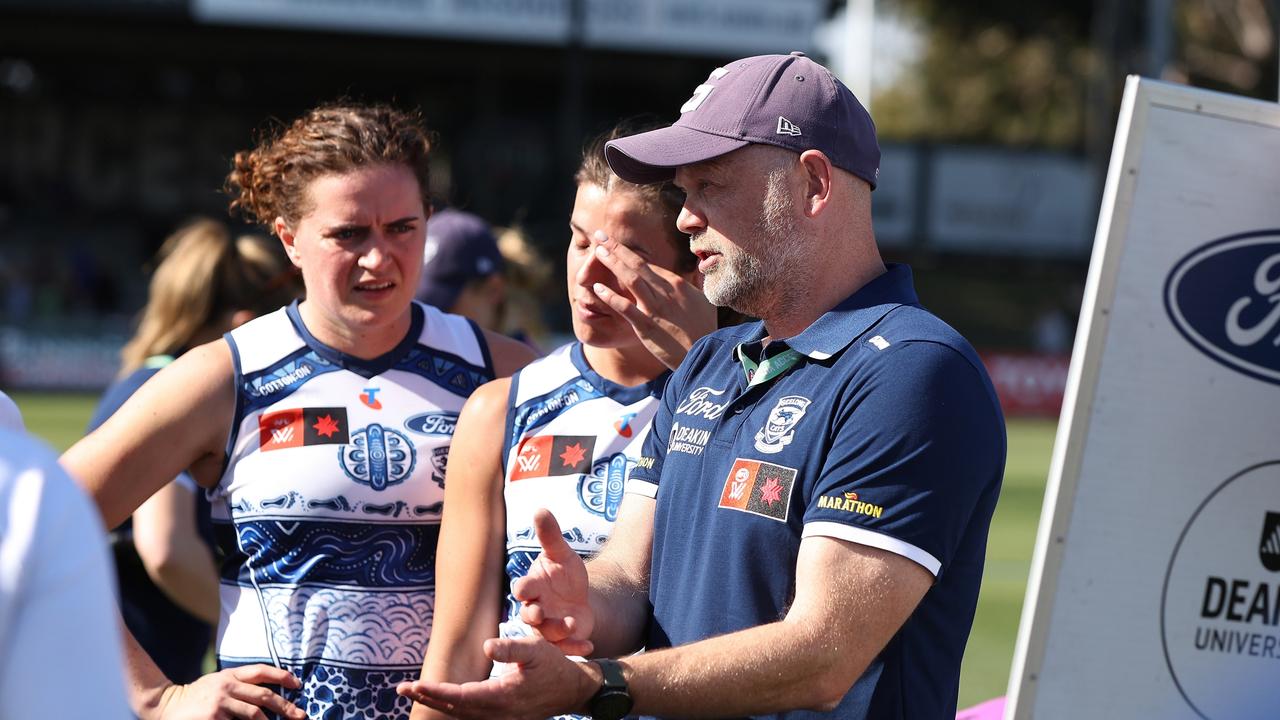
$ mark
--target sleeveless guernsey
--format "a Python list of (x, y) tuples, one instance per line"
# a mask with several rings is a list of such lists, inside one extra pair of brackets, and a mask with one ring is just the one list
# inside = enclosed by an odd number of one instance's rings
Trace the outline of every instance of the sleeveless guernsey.
[(414, 302), (410, 332), (393, 351), (372, 360), (357, 359), (320, 343), (304, 328), (295, 303), (227, 333), (235, 363), (236, 413), (227, 447), (228, 464), (212, 496), (216, 538), (225, 555), (221, 576), (221, 616), (217, 637), (219, 665), (224, 668), (260, 662), (288, 669), (302, 681), (302, 689), (281, 693), (314, 718), (407, 718), (412, 702), (395, 695), (395, 683), (418, 676), (431, 629), (435, 588), (434, 567), (449, 445), (459, 410), (475, 388), (493, 378), (492, 362), (481, 332), (469, 321)]
[(520, 604), (511, 593), (511, 583), (526, 574), (541, 550), (532, 526), (532, 514), (540, 507), (553, 512), (570, 546), (585, 559), (594, 556), (608, 538), (620, 504), (628, 475), (635, 466), (669, 372), (644, 385), (625, 387), (607, 380), (588, 366), (580, 342), (564, 346), (513, 375), (504, 442), (504, 459), (508, 593), (500, 637), (521, 637), (532, 633), (519, 617)]

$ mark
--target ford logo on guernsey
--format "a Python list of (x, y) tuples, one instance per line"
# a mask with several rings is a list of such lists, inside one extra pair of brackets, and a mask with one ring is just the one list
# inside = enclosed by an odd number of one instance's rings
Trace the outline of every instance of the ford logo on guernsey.
[(1194, 250), (1175, 265), (1165, 284), (1165, 303), (1167, 312), (1179, 332), (1198, 349), (1219, 363), (1257, 379), (1280, 385), (1280, 230), (1266, 230), (1235, 235), (1217, 240)]
[(430, 436), (452, 436), (455, 430), (458, 417), (457, 413), (425, 413), (409, 417), (404, 424), (407, 429), (418, 434)]

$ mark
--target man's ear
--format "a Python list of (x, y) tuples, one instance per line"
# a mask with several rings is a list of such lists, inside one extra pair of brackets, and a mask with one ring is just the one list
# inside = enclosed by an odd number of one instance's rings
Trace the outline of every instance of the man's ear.
[(295, 243), (295, 237), (292, 231), (283, 217), (277, 217), (273, 223), (273, 230), (277, 236), (281, 241), (287, 255), (294, 266), (300, 267), (301, 257), (298, 249)]
[(835, 177), (835, 168), (827, 156), (819, 150), (807, 150), (800, 155), (799, 164), (804, 184), (802, 209), (807, 218), (815, 218), (830, 205)]

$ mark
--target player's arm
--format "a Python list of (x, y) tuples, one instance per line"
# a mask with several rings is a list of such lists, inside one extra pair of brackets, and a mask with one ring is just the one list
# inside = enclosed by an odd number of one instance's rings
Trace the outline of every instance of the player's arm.
[[(222, 339), (193, 349), (156, 374), (98, 429), (78, 442), (62, 456), (61, 463), (93, 499), (108, 527), (115, 527), (180, 472), (187, 468), (201, 485), (210, 486), (216, 483), (234, 410), (233, 369), (229, 346)], [(203, 677), (190, 685), (174, 685), (159, 669), (126, 629), (124, 635), (127, 687), (132, 708), (141, 718), (190, 717), (258, 718), (259, 708), (297, 718), (306, 717), (302, 711), (258, 684), (278, 684), (297, 688), (298, 682), (288, 671), (259, 664), (231, 669)]]
[[(421, 674), (427, 680), (461, 682), (483, 679), (489, 675), (491, 662), (483, 653), (483, 641), (496, 636), (501, 610), (505, 560), (505, 511), (502, 468), (503, 431), (511, 382), (507, 377), (483, 385), (469, 399), (461, 412), (451, 446), (445, 488), (444, 512), (436, 556), (437, 587), (431, 639)], [(414, 705), (412, 720), (443, 717), (425, 706)]]
[(108, 527), (116, 527), (147, 499), (184, 470), (189, 470), (198, 483), (207, 487), (217, 483), (234, 408), (233, 369), (229, 346), (222, 339), (190, 350), (151, 378), (98, 428), (65, 452), (60, 461), (95, 501)]
[(522, 368), (537, 357), (537, 352), (527, 344), (503, 335), (485, 329), (483, 332), (494, 367), (495, 377), (500, 378), (509, 377), (518, 370)]
[(217, 624), (219, 612), (219, 583), (212, 552), (197, 530), (195, 519), (198, 489), (190, 486), (191, 480), (185, 478), (169, 482), (133, 512), (133, 534), (135, 547), (149, 577), (168, 597), (189, 613), (210, 624)]

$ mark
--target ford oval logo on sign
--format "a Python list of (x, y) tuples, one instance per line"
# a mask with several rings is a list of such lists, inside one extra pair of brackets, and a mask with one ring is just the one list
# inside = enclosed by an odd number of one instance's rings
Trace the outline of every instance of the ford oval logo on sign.
[(1202, 352), (1222, 364), (1257, 379), (1280, 384), (1280, 230), (1266, 230), (1227, 237), (1198, 248), (1176, 264), (1165, 284), (1165, 305), (1172, 321), (1182, 335)]

